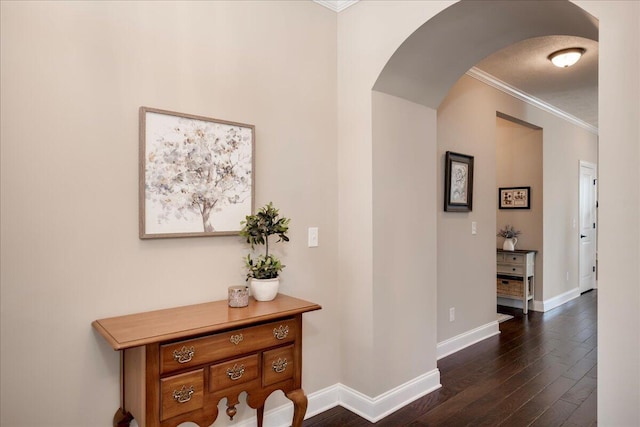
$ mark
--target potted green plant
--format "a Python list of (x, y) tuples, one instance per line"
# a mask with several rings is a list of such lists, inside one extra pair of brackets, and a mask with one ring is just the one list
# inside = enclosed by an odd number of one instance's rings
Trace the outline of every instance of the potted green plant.
[(276, 242), (285, 241), (290, 241), (286, 234), (288, 230), (290, 218), (280, 217), (278, 209), (274, 208), (270, 201), (254, 215), (248, 215), (241, 223), (242, 227), (240, 234), (250, 245), (253, 251), (257, 245), (264, 245), (265, 249), (264, 253), (254, 258), (250, 252), (245, 259), (247, 270), (247, 279), (250, 283), (251, 292), (254, 298), (259, 301), (270, 301), (276, 297), (279, 286), (279, 274), (285, 266), (275, 255), (269, 253), (269, 236), (278, 235)]
[(522, 232), (514, 229), (511, 225), (507, 224), (504, 229), (500, 229), (500, 230), (497, 236), (504, 237), (503, 250), (508, 251), (514, 251), (518, 239), (517, 238)]

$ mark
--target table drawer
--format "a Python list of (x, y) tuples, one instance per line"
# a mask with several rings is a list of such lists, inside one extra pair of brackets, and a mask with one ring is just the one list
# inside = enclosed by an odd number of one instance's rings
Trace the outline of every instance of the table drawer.
[(202, 408), (203, 407), (204, 387), (204, 369), (198, 369), (198, 370), (181, 374), (166, 378), (160, 379), (161, 397), (161, 421), (171, 418), (178, 415)]
[(294, 365), (294, 345), (284, 347), (264, 352), (263, 357), (263, 386), (268, 386), (284, 380), (292, 378), (296, 368)]
[(524, 266), (522, 265), (498, 264), (497, 267), (497, 273), (499, 274), (503, 274), (522, 275), (524, 272)]
[(518, 264), (524, 264), (525, 262), (525, 254), (518, 253), (514, 253), (510, 254), (503, 253), (505, 263)]
[(214, 365), (210, 367), (210, 374), (209, 391), (213, 392), (250, 381), (258, 378), (259, 366), (259, 355), (255, 354), (250, 356)]
[(295, 319), (286, 319), (282, 321), (217, 334), (200, 338), (172, 343), (161, 346), (161, 374), (185, 368), (191, 366), (195, 366), (237, 356), (280, 344), (294, 341), (298, 333)]

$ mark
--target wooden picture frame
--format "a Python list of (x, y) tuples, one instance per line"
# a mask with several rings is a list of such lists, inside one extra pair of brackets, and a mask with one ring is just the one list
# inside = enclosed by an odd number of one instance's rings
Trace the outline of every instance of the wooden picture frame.
[(444, 203), (444, 210), (448, 212), (468, 212), (472, 211), (473, 201), (473, 180), (474, 158), (473, 156), (447, 151), (445, 157), (445, 180)]
[(139, 107), (139, 235), (140, 239), (237, 235), (241, 228), (240, 222), (254, 211), (254, 160), (255, 126), (146, 107)]
[(499, 209), (530, 209), (530, 186), (525, 186), (523, 187), (502, 187), (498, 189), (498, 199)]

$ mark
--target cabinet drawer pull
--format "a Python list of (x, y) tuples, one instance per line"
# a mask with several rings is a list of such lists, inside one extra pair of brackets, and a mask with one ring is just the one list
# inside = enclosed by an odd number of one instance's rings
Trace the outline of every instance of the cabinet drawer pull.
[(230, 338), (230, 342), (234, 344), (234, 345), (238, 345), (239, 343), (243, 341), (243, 334), (235, 334), (237, 335), (232, 335)]
[(273, 328), (273, 335), (276, 339), (281, 340), (285, 339), (288, 335), (289, 331), (289, 327), (285, 325), (281, 325), (277, 328)]
[(191, 400), (194, 390), (193, 386), (189, 386), (188, 389), (184, 384), (180, 390), (174, 390), (173, 393), (173, 398), (179, 403), (185, 403)]
[(181, 364), (186, 363), (191, 361), (195, 353), (194, 347), (192, 346), (188, 348), (184, 346), (179, 350), (174, 350), (173, 355), (174, 360)]
[(288, 363), (286, 358), (282, 359), (283, 358), (278, 358), (277, 360), (272, 363), (272, 367), (273, 371), (277, 373), (281, 373), (285, 371)]
[(241, 378), (245, 372), (245, 368), (243, 364), (242, 363), (239, 367), (236, 363), (232, 368), (228, 368), (226, 372), (230, 380), (235, 381)]

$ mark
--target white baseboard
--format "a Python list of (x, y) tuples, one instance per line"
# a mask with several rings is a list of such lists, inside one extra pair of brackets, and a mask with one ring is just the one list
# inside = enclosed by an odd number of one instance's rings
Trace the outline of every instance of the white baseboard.
[[(305, 418), (309, 418), (326, 411), (340, 404), (340, 384), (336, 384), (308, 395), (308, 406)], [(290, 426), (293, 415), (293, 403), (287, 403), (264, 413), (264, 427), (281, 427)], [(236, 424), (237, 427), (255, 427), (257, 422), (256, 416), (254, 416)]]
[(485, 339), (500, 333), (497, 320), (496, 320), (446, 340), (437, 344), (437, 358), (438, 360)]
[[(424, 374), (374, 398), (369, 397), (349, 387), (339, 383), (308, 395), (308, 408), (305, 418), (311, 417), (339, 405), (371, 422), (375, 422), (403, 407), (417, 399), (441, 387), (439, 369), (434, 370)], [(281, 427), (290, 426), (293, 413), (293, 404), (289, 403), (265, 412), (264, 417), (264, 427)], [(237, 427), (254, 427), (256, 423), (256, 416), (237, 423)]]
[(575, 288), (562, 294), (544, 301), (543, 304), (543, 311), (548, 311), (559, 306), (580, 296), (579, 288)]
[(439, 370), (437, 368), (403, 384), (374, 398), (369, 397), (344, 385), (340, 385), (340, 405), (349, 410), (374, 423), (419, 398), (441, 387)]
[[(545, 311), (544, 301), (533, 300), (533, 304), (531, 308), (532, 311), (543, 312)], [(522, 307), (522, 302), (520, 302), (521, 307), (520, 308)]]
[[(532, 305), (529, 306), (531, 311), (545, 312), (557, 307), (580, 296), (579, 288), (575, 288), (555, 297), (542, 301), (534, 300)], [(497, 304), (500, 305), (522, 309), (523, 305), (521, 300), (497, 297)]]

